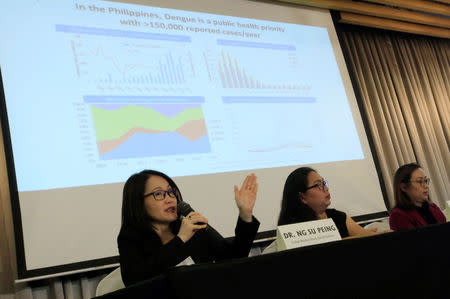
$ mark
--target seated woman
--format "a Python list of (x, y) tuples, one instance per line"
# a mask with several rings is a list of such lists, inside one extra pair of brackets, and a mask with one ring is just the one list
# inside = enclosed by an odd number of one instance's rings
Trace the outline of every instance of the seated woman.
[(180, 191), (174, 181), (166, 175), (160, 172), (152, 170), (145, 170), (131, 176), (124, 185), (122, 209), (122, 226), (117, 240), (119, 250), (122, 279), (126, 286), (145, 280), (162, 273), (169, 268), (191, 259), (196, 263), (217, 261), (228, 258), (247, 257), (260, 224), (252, 214), (258, 187), (255, 174), (247, 176), (240, 190), (234, 186), (236, 204), (239, 210), (239, 216), (235, 230), (235, 239), (231, 242), (226, 240), (210, 226), (207, 227), (208, 220), (198, 212), (191, 211), (184, 217), (179, 217), (177, 211), (178, 204), (183, 201)]
[(415, 163), (411, 163), (402, 166), (397, 170), (394, 176), (394, 194), (395, 206), (391, 211), (389, 220), (391, 229), (395, 231), (410, 229), (416, 227), (426, 226), (428, 224), (443, 223), (447, 221), (445, 216), (437, 205), (429, 201), (429, 188), (430, 180), (426, 175), (420, 165)]
[(335, 209), (327, 209), (331, 203), (329, 190), (327, 181), (322, 178), (314, 169), (307, 167), (302, 167), (293, 171), (288, 177), (285, 183), (284, 188), (280, 214), (278, 221), (278, 225), (283, 225), (301, 222), (331, 218), (334, 222), (342, 238), (368, 236), (378, 234), (377, 232), (367, 230), (362, 227), (344, 213)]

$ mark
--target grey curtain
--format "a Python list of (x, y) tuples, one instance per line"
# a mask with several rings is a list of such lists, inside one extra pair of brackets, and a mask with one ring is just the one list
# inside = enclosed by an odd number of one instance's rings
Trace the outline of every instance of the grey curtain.
[(393, 174), (399, 166), (412, 162), (418, 162), (432, 180), (430, 188), (430, 199), (444, 208), (446, 200), (450, 200), (450, 150), (450, 40), (405, 35), (393, 33), (375, 33), (356, 31), (342, 32), (343, 41), (342, 48), (348, 59), (348, 67), (356, 82), (356, 91), (360, 96), (370, 129), (391, 206), (393, 206)]

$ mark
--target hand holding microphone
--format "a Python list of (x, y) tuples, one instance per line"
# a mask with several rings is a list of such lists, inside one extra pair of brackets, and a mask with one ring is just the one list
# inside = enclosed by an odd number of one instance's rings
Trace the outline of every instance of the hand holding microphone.
[(190, 206), (190, 205), (184, 202), (180, 202), (177, 207), (179, 215), (183, 216), (180, 229), (178, 233), (178, 237), (184, 242), (187, 242), (198, 230), (203, 229), (207, 227), (208, 220), (199, 213), (194, 211)]

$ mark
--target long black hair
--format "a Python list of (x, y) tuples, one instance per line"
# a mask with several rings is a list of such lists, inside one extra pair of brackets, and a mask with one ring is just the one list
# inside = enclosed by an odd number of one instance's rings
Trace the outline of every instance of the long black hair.
[(183, 201), (181, 194), (178, 187), (172, 179), (164, 173), (154, 170), (143, 170), (142, 172), (136, 173), (129, 177), (124, 186), (123, 190), (122, 213), (122, 227), (132, 227), (135, 229), (142, 231), (149, 231), (151, 227), (151, 218), (146, 211), (144, 201), (144, 196), (147, 180), (153, 176), (159, 176), (163, 178), (168, 182), (170, 186), (175, 192), (177, 203)]
[(284, 186), (282, 202), (281, 203), (281, 209), (278, 221), (278, 225), (284, 225), (293, 223), (317, 220), (317, 217), (315, 213), (311, 208), (301, 201), (300, 196), (300, 192), (303, 193), (307, 191), (308, 183), (308, 175), (312, 172), (316, 172), (315, 170), (309, 167), (302, 167), (293, 171), (287, 178)]

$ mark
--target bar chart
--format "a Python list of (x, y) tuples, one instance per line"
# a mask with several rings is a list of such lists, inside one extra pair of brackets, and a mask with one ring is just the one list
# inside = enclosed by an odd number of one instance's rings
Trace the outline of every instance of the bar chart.
[(298, 59), (295, 46), (291, 45), (272, 44), (257, 42), (242, 42), (230, 40), (217, 40), (219, 52), (217, 55), (217, 71), (219, 75), (221, 87), (227, 89), (252, 89), (267, 90), (306, 91), (310, 89), (310, 85), (306, 80), (302, 80), (305, 76), (301, 74), (301, 69), (298, 64)]

